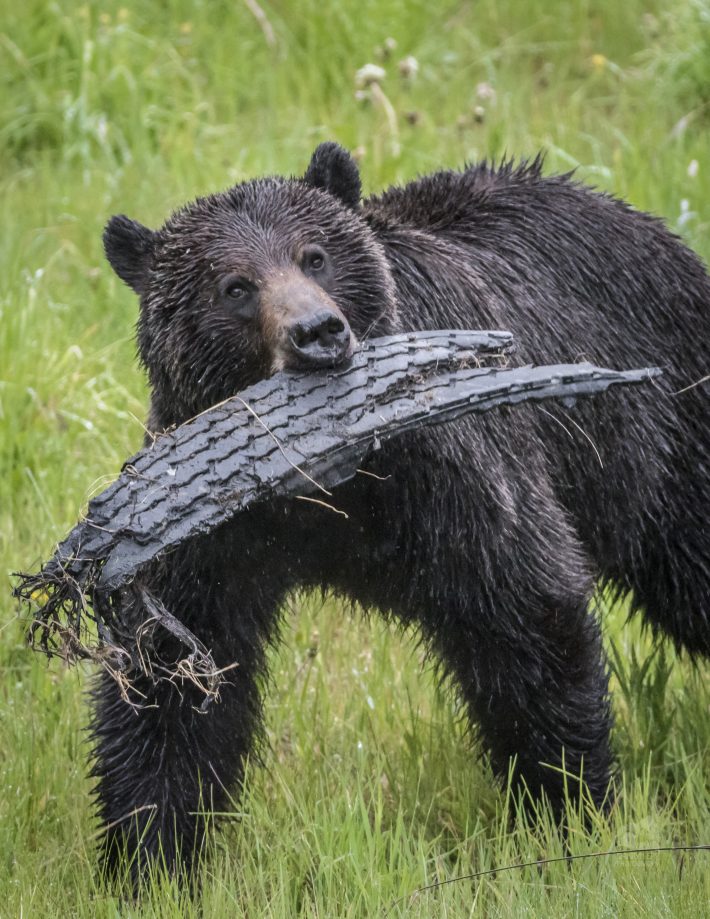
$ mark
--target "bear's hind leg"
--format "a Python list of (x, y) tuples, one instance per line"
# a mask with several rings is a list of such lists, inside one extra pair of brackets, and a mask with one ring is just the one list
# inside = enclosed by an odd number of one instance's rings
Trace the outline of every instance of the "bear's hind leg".
[(633, 604), (642, 614), (655, 633), (670, 637), (677, 649), (693, 656), (710, 657), (710, 476), (703, 475), (707, 461), (696, 460), (688, 470), (685, 480), (668, 488), (662, 508), (652, 516), (646, 514), (636, 544), (628, 545), (629, 537), (623, 547), (627, 568), (616, 577), (622, 587), (631, 587)]

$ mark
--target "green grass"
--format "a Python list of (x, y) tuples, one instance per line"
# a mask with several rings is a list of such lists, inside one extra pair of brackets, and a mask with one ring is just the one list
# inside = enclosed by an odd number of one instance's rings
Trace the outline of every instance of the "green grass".
[[(258, 173), (302, 171), (316, 142), (331, 137), (358, 151), (367, 190), (465, 160), (548, 150), (548, 170), (579, 169), (580, 176), (666, 218), (707, 259), (710, 254), (710, 6), (707, 1), (480, 0), (476, 3), (390, 0), (263, 2), (276, 42), (272, 48), (245, 3), (157, 0), (131, 6), (0, 0), (0, 406), (0, 697), (0, 916), (385, 916), (391, 916), (701, 917), (710, 909), (710, 853), (620, 855), (511, 871), (455, 882), (411, 897), (418, 887), (489, 868), (565, 854), (544, 813), (538, 828), (509, 820), (511, 800), (495, 787), (478, 749), (467, 740), (454, 701), (422, 666), (415, 640), (329, 604), (294, 597), (283, 644), (273, 655), (267, 706), (270, 749), (265, 768), (250, 767), (246, 797), (234, 806), (241, 819), (220, 831), (203, 879), (203, 913), (177, 888), (158, 880), (141, 906), (121, 902), (95, 882), (94, 822), (85, 770), (86, 672), (64, 670), (28, 652), (9, 590), (9, 574), (44, 559), (92, 493), (140, 443), (147, 395), (131, 344), (137, 304), (103, 262), (99, 235), (108, 216), (121, 211), (154, 225), (183, 200)], [(611, 849), (709, 843), (710, 692), (706, 664), (696, 668), (651, 644), (617, 607), (603, 617), (614, 671), (615, 742), (624, 794), (611, 819), (587, 834), (573, 813), (570, 848), (577, 855)], [(398, 40), (383, 88), (398, 117), (395, 132), (380, 108), (354, 98), (354, 74), (391, 36)], [(409, 53), (418, 58), (420, 73), (411, 84), (398, 77), (397, 61)], [(478, 83), (495, 88), (496, 100), (477, 98)]]

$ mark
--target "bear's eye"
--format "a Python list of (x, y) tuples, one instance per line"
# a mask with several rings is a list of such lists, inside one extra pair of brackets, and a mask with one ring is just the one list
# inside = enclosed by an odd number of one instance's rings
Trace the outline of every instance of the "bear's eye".
[(258, 309), (259, 300), (255, 286), (245, 278), (238, 276), (226, 277), (219, 286), (222, 304), (229, 312), (246, 320), (254, 318)]
[(231, 282), (225, 287), (224, 292), (225, 296), (231, 300), (236, 301), (242, 300), (248, 296), (251, 292), (249, 287), (244, 281), (237, 281)]
[(327, 264), (327, 258), (326, 253), (319, 247), (313, 246), (305, 249), (301, 258), (301, 267), (306, 272), (318, 273), (324, 270)]

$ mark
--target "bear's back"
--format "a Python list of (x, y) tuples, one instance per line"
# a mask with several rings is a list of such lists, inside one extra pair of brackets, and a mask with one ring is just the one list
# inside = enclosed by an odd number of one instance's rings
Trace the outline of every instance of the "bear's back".
[[(710, 338), (710, 281), (701, 261), (659, 219), (574, 181), (570, 175), (542, 176), (540, 158), (515, 166), (507, 162), (497, 168), (484, 163), (463, 170), (434, 173), (365, 200), (362, 214), (386, 249), (400, 292), (401, 323), (406, 328), (492, 325), (510, 329), (518, 336), (524, 360), (544, 361), (589, 359), (622, 366), (632, 352), (636, 361), (662, 364), (671, 374), (698, 378), (700, 354), (688, 354), (688, 336)], [(682, 368), (673, 366), (673, 356), (684, 353)]]

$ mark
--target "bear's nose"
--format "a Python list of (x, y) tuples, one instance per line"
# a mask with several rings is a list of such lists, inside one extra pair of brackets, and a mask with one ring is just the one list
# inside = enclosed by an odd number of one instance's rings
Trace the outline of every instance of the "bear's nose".
[(299, 319), (290, 326), (288, 333), (289, 345), (301, 364), (313, 367), (334, 366), (340, 363), (348, 356), (351, 346), (351, 332), (346, 320), (329, 310), (321, 310), (315, 313)]

